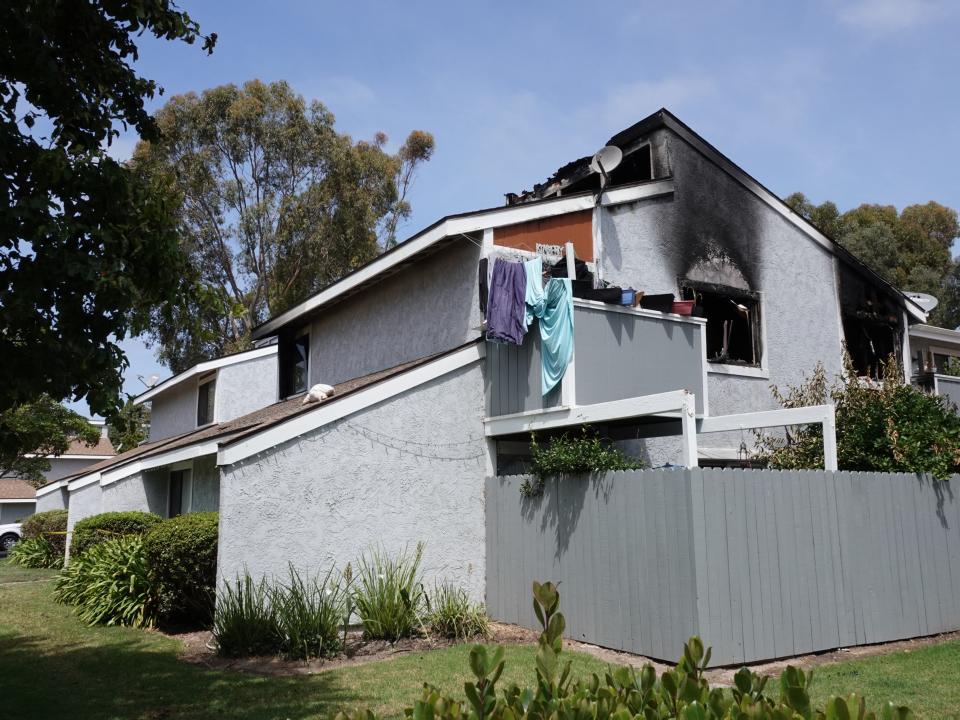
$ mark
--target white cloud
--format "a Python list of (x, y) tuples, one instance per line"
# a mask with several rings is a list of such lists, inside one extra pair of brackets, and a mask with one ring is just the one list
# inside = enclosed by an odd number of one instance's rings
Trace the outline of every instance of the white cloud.
[(928, 24), (949, 14), (955, 7), (952, 0), (945, 2), (941, 0), (857, 0), (853, 2), (845, 2), (837, 5), (837, 15), (843, 23), (873, 35), (886, 35)]

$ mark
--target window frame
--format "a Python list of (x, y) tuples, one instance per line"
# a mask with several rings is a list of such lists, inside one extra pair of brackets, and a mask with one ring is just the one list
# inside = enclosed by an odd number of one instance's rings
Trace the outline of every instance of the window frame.
[[(751, 341), (756, 359), (754, 363), (725, 361), (718, 359), (711, 359), (707, 347), (703, 347), (709, 373), (735, 375), (768, 379), (766, 317), (764, 310), (764, 293), (722, 284), (679, 278), (678, 283), (681, 298), (688, 299), (688, 294), (698, 292), (727, 297), (732, 300), (749, 301)], [(704, 316), (708, 327), (711, 320)]]
[[(281, 386), (280, 399), (287, 399), (306, 393), (310, 386), (311, 335), (310, 328), (308, 327), (293, 335), (290, 339), (288, 347), (281, 360), (286, 367), (281, 367), (278, 376)], [(293, 384), (295, 362), (291, 362), (296, 355), (295, 346), (304, 340), (306, 344), (306, 350), (304, 358), (304, 384), (302, 388), (295, 388)]]
[[(217, 374), (214, 373), (198, 381), (197, 392), (196, 425), (198, 428), (215, 423), (216, 409), (216, 386)], [(201, 395), (204, 390), (207, 394), (207, 401), (205, 409), (209, 414), (209, 418), (205, 422), (201, 422)], [(211, 388), (213, 392), (212, 400), (210, 394)]]
[[(192, 513), (193, 485), (192, 463), (172, 466), (168, 474), (167, 499), (167, 517), (171, 518)], [(173, 493), (175, 482), (174, 475), (178, 476), (175, 481), (179, 483), (178, 506), (174, 513)], [(184, 510), (184, 499), (185, 495), (187, 499), (186, 510)]]

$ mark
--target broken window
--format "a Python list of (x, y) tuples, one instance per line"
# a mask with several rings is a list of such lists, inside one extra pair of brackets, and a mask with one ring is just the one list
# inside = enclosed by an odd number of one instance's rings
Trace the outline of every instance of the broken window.
[(707, 361), (719, 363), (759, 366), (762, 358), (759, 294), (741, 289), (708, 283), (687, 280), (681, 282), (681, 296), (686, 300), (693, 300), (695, 304), (693, 314), (706, 319)]
[(874, 283), (868, 282), (862, 277), (845, 269), (841, 275), (841, 312), (846, 350), (858, 376), (878, 379), (882, 378), (884, 365), (894, 356), (899, 356), (902, 351), (900, 321), (900, 311), (890, 296), (879, 291)]

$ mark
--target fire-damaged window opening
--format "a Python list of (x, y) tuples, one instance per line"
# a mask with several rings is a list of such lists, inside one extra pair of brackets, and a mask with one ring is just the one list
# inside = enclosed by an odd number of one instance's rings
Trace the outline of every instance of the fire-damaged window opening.
[(694, 301), (693, 315), (707, 319), (706, 333), (708, 362), (760, 367), (762, 358), (762, 344), (760, 314), (760, 294), (738, 288), (689, 280), (680, 280), (681, 298)]
[[(651, 146), (647, 143), (624, 155), (623, 160), (609, 175), (610, 179), (609, 187), (651, 180), (653, 179), (653, 172)], [(591, 173), (568, 185), (556, 194), (562, 195), (590, 190), (595, 192), (600, 189), (601, 177), (598, 173)]]
[(892, 300), (872, 286), (850, 273), (844, 273), (841, 277), (841, 307), (845, 346), (855, 370), (859, 376), (880, 379), (884, 371), (884, 367), (891, 357), (899, 355), (902, 339), (898, 308)]

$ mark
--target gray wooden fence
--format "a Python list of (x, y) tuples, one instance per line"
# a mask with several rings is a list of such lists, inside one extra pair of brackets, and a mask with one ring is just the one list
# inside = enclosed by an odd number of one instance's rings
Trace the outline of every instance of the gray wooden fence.
[(493, 618), (535, 628), (529, 589), (533, 579), (559, 581), (568, 637), (665, 660), (677, 660), (687, 637), (698, 633), (713, 650), (714, 666), (784, 657), (841, 647), (918, 637), (960, 628), (960, 478), (945, 482), (908, 474), (797, 471), (681, 469), (621, 472), (548, 482), (540, 498), (524, 498), (518, 490), (524, 477), (495, 477), (487, 480), (487, 605)]

